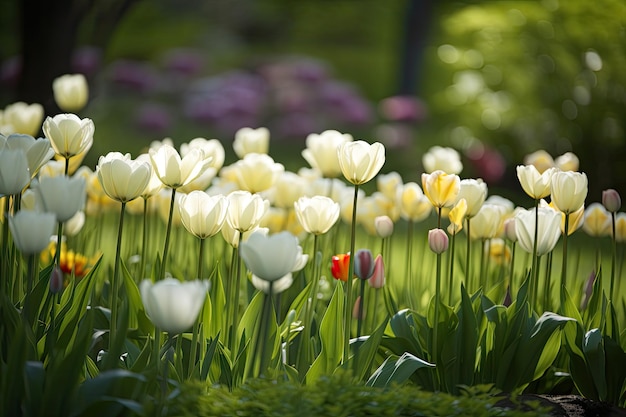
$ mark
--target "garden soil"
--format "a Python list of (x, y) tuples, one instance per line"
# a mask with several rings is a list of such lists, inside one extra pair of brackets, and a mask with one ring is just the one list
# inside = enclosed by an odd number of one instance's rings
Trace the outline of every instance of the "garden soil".
[(529, 394), (520, 396), (514, 403), (509, 399), (504, 399), (498, 402), (498, 405), (510, 408), (517, 408), (524, 409), (530, 407), (523, 403), (534, 403), (539, 402), (541, 406), (545, 407), (552, 410), (551, 415), (555, 417), (626, 417), (626, 409), (614, 406), (610, 404), (590, 400), (580, 396), (572, 395), (538, 395)]

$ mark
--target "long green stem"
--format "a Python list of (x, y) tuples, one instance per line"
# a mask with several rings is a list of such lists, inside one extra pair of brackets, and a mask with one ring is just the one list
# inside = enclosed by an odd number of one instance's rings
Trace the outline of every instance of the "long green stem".
[[(439, 312), (440, 296), (441, 274), (441, 260), (442, 258), (440, 253), (438, 253), (436, 263), (436, 281), (435, 296), (434, 300), (435, 304), (435, 314), (433, 328), (433, 336), (431, 350), (431, 361), (436, 364), (438, 360), (438, 329), (440, 310)], [(438, 390), (439, 388), (439, 373), (435, 370), (435, 389)]]
[(530, 302), (531, 308), (535, 308), (535, 302), (537, 297), (538, 277), (538, 261), (537, 248), (538, 244), (539, 216), (539, 201), (538, 198), (535, 202), (535, 224), (533, 244), (533, 255), (531, 272), (530, 295), (531, 297)]
[[(7, 259), (1, 259), (1, 271), (3, 277), (7, 277), (11, 276), (9, 268), (9, 258), (8, 260), (9, 252), (8, 244), (9, 240), (9, 229), (8, 222), (10, 206), (10, 196), (5, 196), (4, 218), (2, 224), (2, 247), (1, 245), (2, 252), (1, 256)], [(8, 291), (8, 280), (2, 279), (2, 281), (0, 284), (0, 295)]]
[[(192, 376), (196, 361), (199, 329), (200, 325), (200, 320), (198, 317), (193, 325), (192, 338), (189, 358), (188, 367), (188, 379)], [(199, 241), (199, 249), (197, 273), (197, 278), (202, 281), (203, 271), (203, 256), (205, 239), (201, 238)]]
[(143, 279), (145, 276), (146, 265), (147, 261), (146, 256), (147, 256), (148, 234), (148, 200), (149, 199), (145, 198), (143, 203), (144, 207), (143, 207), (142, 230), (142, 248), (141, 257), (140, 272), (139, 279)]
[(298, 353), (298, 363), (300, 372), (304, 375), (306, 373), (306, 369), (310, 363), (310, 340), (313, 335), (312, 326), (313, 317), (316, 307), (317, 295), (319, 284), (319, 273), (317, 252), (318, 250), (318, 235), (314, 235), (313, 256), (313, 267), (312, 280), (308, 300), (305, 306), (305, 321), (304, 319), (305, 330), (303, 336), (301, 348)]
[[(230, 330), (229, 346), (234, 359), (237, 345), (237, 329), (238, 325), (240, 289), (241, 262), (241, 258), (239, 255), (237, 250), (237, 255), (235, 263), (235, 273), (233, 285), (233, 297), (231, 301), (232, 309), (232, 324)], [(239, 245), (243, 239), (243, 232), (239, 232)]]
[(409, 301), (414, 299), (413, 295), (419, 293), (416, 288), (414, 288), (413, 272), (412, 261), (412, 248), (413, 244), (414, 224), (415, 223), (411, 220), (408, 221), (407, 230), (406, 253), (405, 260), (406, 264), (405, 277), (405, 293), (412, 295), (408, 297)]
[(121, 258), (121, 249), (124, 218), (126, 202), (122, 202), (121, 205), (120, 216), (117, 240), (116, 254), (114, 268), (114, 272), (111, 283), (110, 300), (111, 315), (109, 339), (109, 352), (112, 352), (112, 347), (117, 336), (116, 332), (117, 328), (118, 304), (119, 292), (119, 277)]
[(348, 274), (345, 303), (344, 322), (344, 349), (342, 363), (344, 363), (348, 360), (349, 356), (352, 313), (352, 284), (354, 272), (354, 265), (356, 230), (356, 221), (358, 192), (358, 185), (354, 185), (354, 191), (353, 208), (351, 226), (350, 256), (349, 263), (349, 270)]
[(514, 274), (515, 264), (515, 260), (516, 242), (512, 242), (511, 247), (511, 260), (510, 267), (509, 280), (508, 284), (511, 295), (513, 294)]
[(173, 212), (175, 203), (175, 199), (176, 189), (172, 188), (168, 220), (165, 239), (163, 254), (161, 262), (161, 267), (159, 275), (158, 280), (161, 280), (165, 277), (167, 260), (171, 231), (173, 216)]
[(611, 212), (612, 220), (612, 232), (611, 236), (612, 240), (612, 254), (611, 273), (609, 299), (610, 301), (615, 302), (614, 295), (616, 268), (616, 249), (617, 251), (616, 244), (616, 217), (615, 212)]
[(266, 371), (268, 366), (266, 358), (267, 353), (266, 353), (269, 336), (269, 321), (272, 313), (273, 299), (273, 281), (269, 281), (269, 292), (265, 295), (260, 326), (261, 326), (259, 333), (259, 338), (262, 338), (259, 375), (262, 375)]
[(471, 264), (471, 219), (468, 217), (466, 220), (466, 233), (467, 237), (466, 246), (465, 272), (467, 289), (470, 293), (472, 290), (472, 275), (470, 270)]
[(450, 250), (449, 254), (450, 258), (449, 265), (449, 276), (448, 297), (448, 304), (452, 306), (452, 296), (454, 284), (454, 260), (456, 233), (453, 233), (451, 237)]
[(364, 304), (365, 288), (366, 280), (361, 280), (360, 285), (360, 296), (358, 306), (358, 316), (357, 333), (357, 337), (358, 339), (361, 335), (362, 324), (364, 320)]
[(27, 321), (27, 325), (30, 326), (33, 324), (30, 321), (31, 314), (30, 311), (32, 301), (31, 300), (31, 294), (35, 277), (36, 269), (37, 268), (36, 264), (38, 259), (37, 254), (29, 254), (27, 261), (27, 287), (26, 292), (24, 297), (23, 314)]
[[(562, 300), (563, 303), (564, 291), (567, 287), (567, 255), (568, 247), (569, 223), (569, 213), (565, 213), (565, 218), (563, 238), (562, 260), (561, 279), (561, 294)], [(548, 309), (548, 304), (543, 307)], [(549, 287), (547, 289), (549, 292)], [(544, 299), (547, 300), (547, 298)]]

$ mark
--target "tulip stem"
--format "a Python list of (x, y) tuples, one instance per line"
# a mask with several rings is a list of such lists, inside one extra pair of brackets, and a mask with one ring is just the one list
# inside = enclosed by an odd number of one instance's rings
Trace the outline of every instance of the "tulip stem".
[(197, 279), (202, 280), (203, 270), (203, 265), (204, 261), (203, 256), (205, 239), (200, 237), (199, 242), (199, 252), (197, 270)]
[(512, 296), (513, 293), (514, 270), (515, 264), (515, 258), (516, 242), (512, 242), (511, 245), (511, 259), (509, 275), (509, 281), (508, 285)]
[[(2, 259), (2, 277), (7, 277), (11, 275), (8, 268), (10, 263), (8, 258), (9, 254), (8, 241), (9, 229), (8, 222), (10, 206), (10, 196), (5, 196), (4, 218), (2, 224), (2, 257), (7, 257), (7, 259)], [(0, 287), (3, 293), (8, 290), (8, 286), (9, 280), (3, 279)]]
[[(196, 361), (199, 328), (200, 324), (199, 319), (196, 320), (193, 326), (192, 338), (189, 358), (188, 371), (188, 379), (192, 376)], [(197, 276), (199, 280), (202, 280), (203, 266), (203, 256), (205, 239), (200, 237), (199, 242), (199, 258), (197, 270)]]
[(535, 224), (533, 244), (533, 255), (531, 271), (530, 295), (531, 297), (530, 302), (531, 308), (535, 308), (535, 303), (537, 295), (538, 279), (538, 256), (537, 252), (538, 248), (538, 233), (539, 227), (538, 223), (539, 219), (539, 201), (537, 198), (535, 201)]
[(269, 321), (272, 313), (273, 299), (273, 281), (269, 281), (269, 292), (265, 295), (260, 326), (259, 333), (259, 339), (262, 338), (261, 347), (261, 354), (259, 364), (259, 376), (262, 376), (265, 372), (267, 367), (266, 354), (267, 345), (269, 337)]
[(23, 317), (25, 317), (28, 326), (31, 326), (30, 317), (31, 293), (35, 276), (36, 265), (37, 259), (38, 254), (29, 254), (27, 260), (27, 287), (24, 299), (23, 312)]
[(145, 198), (143, 204), (142, 234), (142, 250), (141, 257), (140, 272), (139, 279), (143, 279), (145, 275), (146, 263), (146, 259), (148, 239), (148, 200), (149, 199)]
[[(563, 239), (562, 259), (561, 282), (561, 303), (565, 302), (564, 301), (564, 290), (566, 289), (567, 281), (567, 254), (568, 248), (569, 222), (569, 213), (565, 213), (565, 217)], [(543, 307), (548, 309), (548, 304)], [(545, 289), (549, 292), (549, 287)], [(547, 302), (547, 297), (545, 299)]]
[[(409, 220), (407, 226), (407, 231), (406, 254), (405, 288), (406, 293), (411, 294), (415, 294), (419, 292), (414, 290), (415, 282), (412, 275), (412, 248), (413, 244), (414, 224), (413, 220)], [(413, 297), (409, 297), (409, 300), (413, 300)]]
[(471, 281), (472, 275), (470, 270), (471, 264), (471, 218), (468, 217), (466, 220), (467, 241), (466, 242), (466, 258), (465, 267), (466, 285), (467, 289), (471, 294), (472, 288)]
[(355, 183), (354, 190), (354, 195), (352, 211), (351, 230), (350, 255), (346, 294), (346, 298), (344, 320), (344, 349), (342, 363), (346, 363), (349, 357), (352, 310), (352, 284), (354, 272), (354, 256), (356, 233), (356, 218), (357, 210), (358, 190), (359, 186)]
[(449, 272), (449, 277), (448, 300), (448, 304), (452, 306), (452, 296), (454, 284), (454, 264), (455, 242), (456, 232), (451, 235), (450, 251)]
[(121, 249), (124, 218), (126, 202), (121, 202), (120, 218), (118, 231), (116, 252), (114, 268), (114, 272), (111, 283), (110, 300), (111, 315), (109, 339), (109, 353), (111, 353), (117, 336), (116, 332), (117, 328), (118, 305), (119, 289), (119, 278), (121, 255)]
[(612, 222), (612, 235), (611, 233), (612, 241), (612, 263), (610, 284), (609, 301), (614, 302), (614, 291), (615, 283), (616, 261), (616, 216), (615, 212), (611, 212)]
[[(232, 291), (233, 292), (233, 296), (231, 300), (232, 310), (232, 324), (230, 330), (230, 345), (232, 357), (234, 358), (237, 345), (237, 333), (239, 309), (240, 287), (241, 263), (241, 258), (239, 255), (238, 248), (235, 248), (236, 255), (235, 266), (235, 273)], [(239, 237), (238, 241), (240, 245), (243, 238), (243, 232), (239, 232)]]
[(365, 286), (366, 280), (361, 280), (360, 284), (360, 296), (358, 304), (358, 314), (357, 319), (358, 317), (357, 332), (357, 337), (358, 339), (361, 335), (362, 324), (364, 319), (363, 315), (364, 311), (364, 306)]
[(166, 270), (166, 263), (168, 254), (169, 246), (172, 224), (173, 217), (173, 213), (175, 201), (176, 188), (172, 188), (168, 220), (165, 239), (163, 254), (161, 262), (161, 266), (159, 275), (158, 280), (164, 279)]
[[(435, 296), (434, 300), (435, 304), (433, 332), (433, 337), (431, 349), (431, 361), (436, 364), (438, 357), (437, 350), (438, 352), (438, 329), (440, 310), (439, 312), (440, 296), (441, 274), (441, 266), (442, 258), (441, 253), (437, 253), (436, 266), (436, 281)], [(438, 390), (439, 388), (439, 381), (438, 372), (439, 371), (435, 370), (435, 389)]]
[(298, 359), (299, 370), (304, 376), (306, 373), (306, 368), (310, 363), (310, 342), (312, 335), (312, 326), (313, 316), (316, 306), (317, 295), (319, 284), (319, 273), (317, 253), (318, 247), (318, 240), (319, 236), (314, 234), (313, 261), (313, 272), (311, 286), (308, 301), (305, 307), (305, 322), (304, 320), (305, 329), (303, 333), (302, 344), (302, 348), (299, 352)]

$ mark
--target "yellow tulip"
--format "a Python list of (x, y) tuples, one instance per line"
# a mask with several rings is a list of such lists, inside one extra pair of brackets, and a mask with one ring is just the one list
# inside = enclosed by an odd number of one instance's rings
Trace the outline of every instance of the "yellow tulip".
[(448, 174), (441, 170), (437, 170), (429, 174), (422, 174), (422, 188), (424, 193), (434, 207), (439, 208), (450, 207), (456, 202), (460, 189), (460, 179), (458, 175), (454, 174)]

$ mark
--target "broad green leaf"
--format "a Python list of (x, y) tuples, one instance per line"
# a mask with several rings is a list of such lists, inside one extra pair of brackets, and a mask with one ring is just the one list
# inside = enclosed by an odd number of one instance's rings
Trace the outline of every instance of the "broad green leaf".
[(351, 350), (355, 350), (355, 354), (341, 366), (344, 369), (351, 369), (355, 370), (355, 376), (360, 382), (369, 371), (374, 360), (382, 339), (387, 322), (385, 320), (370, 336), (362, 336), (360, 339), (351, 339)]
[(436, 365), (427, 362), (407, 352), (406, 352), (399, 357), (395, 355), (390, 355), (385, 361), (371, 376), (366, 383), (366, 386), (378, 387), (382, 388), (390, 386), (392, 384), (400, 384), (406, 381), (417, 370), (421, 368), (432, 368)]
[(320, 324), (320, 338), (322, 346), (320, 353), (314, 361), (306, 374), (306, 379), (307, 383), (313, 383), (319, 379), (322, 375), (331, 375), (341, 362), (344, 346), (344, 333), (342, 325), (344, 314), (344, 294), (342, 285), (337, 285), (328, 307)]
[(606, 362), (603, 339), (600, 329), (596, 328), (589, 331), (585, 334), (583, 341), (583, 351), (599, 397), (599, 400), (606, 401), (607, 397), (606, 372)]

